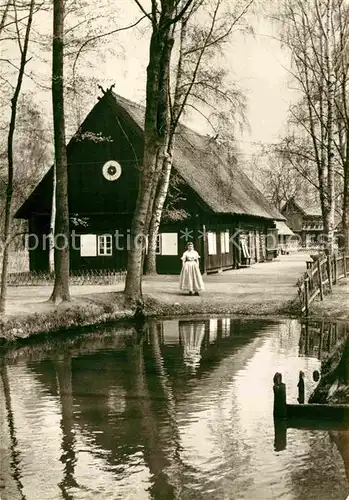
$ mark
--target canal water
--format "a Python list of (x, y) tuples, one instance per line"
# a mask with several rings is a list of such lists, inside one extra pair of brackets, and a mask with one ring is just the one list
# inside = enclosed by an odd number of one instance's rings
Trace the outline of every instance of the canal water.
[(175, 499), (246, 500), (261, 499), (338, 500), (347, 498), (349, 490), (345, 469), (345, 446), (349, 441), (346, 431), (327, 431), (274, 428), (272, 413), (273, 400), (272, 379), (276, 371), (282, 372), (289, 402), (297, 403), (297, 386), (299, 369), (305, 373), (306, 400), (315, 386), (312, 376), (313, 371), (320, 368), (320, 359), (345, 332), (338, 326), (301, 325), (297, 320), (234, 319), (228, 318), (184, 319), (150, 323), (137, 328), (129, 324), (18, 347), (6, 353), (1, 363), (0, 404), (0, 500), (52, 500), (59, 499), (108, 500)]

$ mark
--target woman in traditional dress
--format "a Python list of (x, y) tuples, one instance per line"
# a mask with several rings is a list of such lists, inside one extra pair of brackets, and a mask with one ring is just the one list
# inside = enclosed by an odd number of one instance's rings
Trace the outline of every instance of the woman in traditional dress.
[(181, 258), (182, 262), (182, 268), (180, 276), (180, 290), (189, 290), (189, 295), (199, 295), (199, 291), (204, 290), (204, 285), (200, 271), (199, 266), (199, 259), (200, 257), (198, 253), (194, 248), (192, 241), (187, 244), (187, 250), (183, 254)]

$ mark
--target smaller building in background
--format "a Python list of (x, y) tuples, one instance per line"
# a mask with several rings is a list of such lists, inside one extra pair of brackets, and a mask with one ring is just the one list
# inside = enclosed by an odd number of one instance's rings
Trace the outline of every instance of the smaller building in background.
[(291, 198), (284, 206), (280, 212), (285, 216), (287, 225), (293, 232), (295, 236), (289, 238), (290, 241), (297, 242), (300, 247), (307, 248), (318, 248), (322, 246), (321, 240), (321, 236), (324, 230), (323, 225), (322, 214), (320, 204), (312, 203), (307, 204)]

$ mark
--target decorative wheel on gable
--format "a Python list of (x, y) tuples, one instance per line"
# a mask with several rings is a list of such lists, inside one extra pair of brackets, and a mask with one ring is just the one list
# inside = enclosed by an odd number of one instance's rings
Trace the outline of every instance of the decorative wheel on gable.
[(120, 176), (122, 171), (121, 168), (120, 164), (116, 161), (115, 160), (111, 160), (106, 162), (103, 166), (102, 171), (104, 178), (109, 181), (113, 181), (117, 180)]

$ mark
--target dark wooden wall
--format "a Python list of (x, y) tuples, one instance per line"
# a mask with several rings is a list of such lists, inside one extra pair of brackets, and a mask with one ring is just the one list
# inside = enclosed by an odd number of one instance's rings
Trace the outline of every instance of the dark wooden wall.
[(48, 239), (43, 237), (49, 233), (50, 221), (49, 217), (45, 216), (34, 216), (29, 219), (29, 236), (28, 240), (29, 250), (29, 263), (31, 271), (49, 271), (49, 244)]
[(286, 218), (286, 224), (294, 231), (300, 231), (302, 230), (303, 220), (303, 214), (295, 204), (294, 204), (291, 199), (285, 206), (282, 211), (282, 213)]
[[(85, 125), (86, 130), (94, 134), (100, 134), (101, 140), (86, 139), (73, 141), (68, 149), (69, 173), (69, 205), (70, 213), (89, 214), (133, 213), (138, 190), (139, 174), (138, 167), (141, 163), (143, 147), (143, 139), (135, 125), (124, 117), (116, 115), (111, 108), (106, 107), (102, 113), (95, 113)], [(102, 173), (102, 167), (109, 160), (117, 160), (122, 168), (121, 176), (115, 181), (106, 180)], [(112, 137), (109, 136), (112, 130)]]

